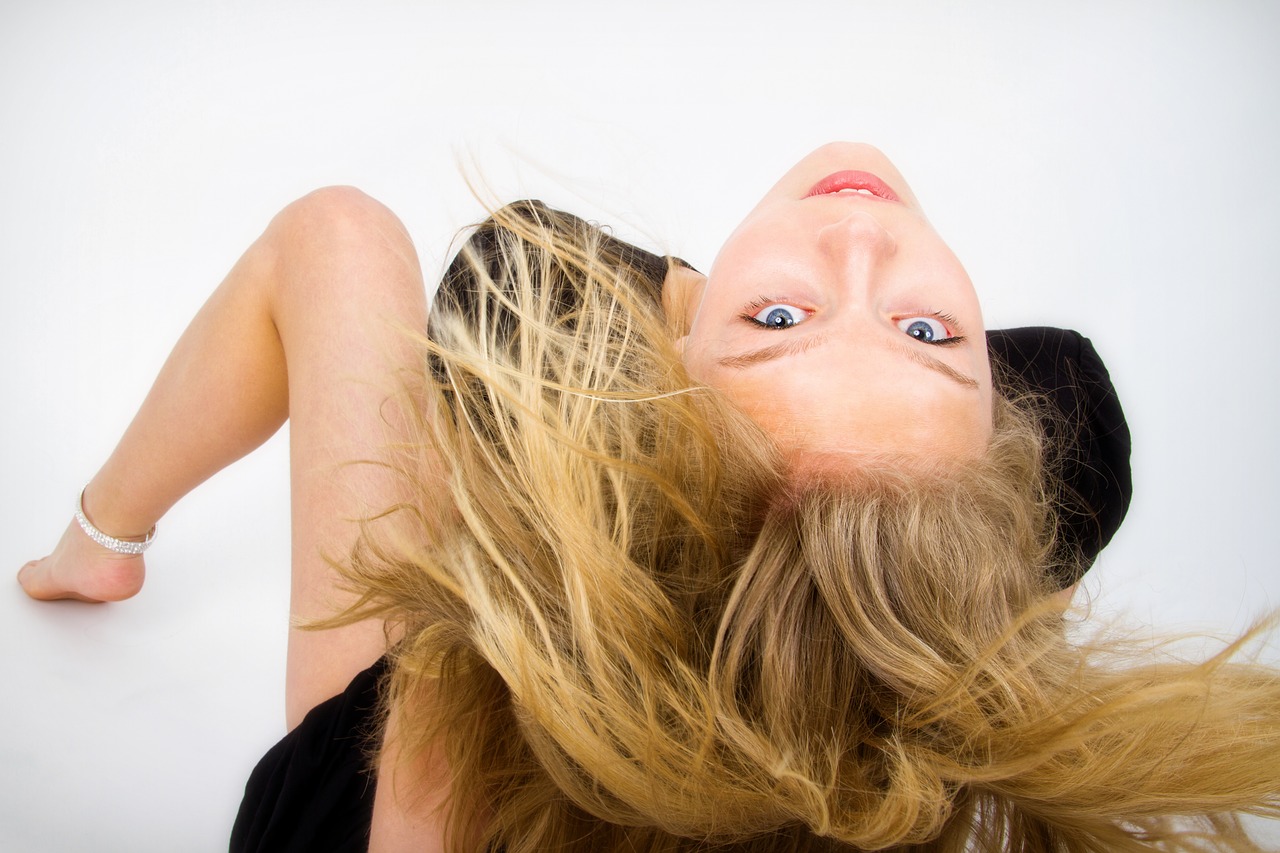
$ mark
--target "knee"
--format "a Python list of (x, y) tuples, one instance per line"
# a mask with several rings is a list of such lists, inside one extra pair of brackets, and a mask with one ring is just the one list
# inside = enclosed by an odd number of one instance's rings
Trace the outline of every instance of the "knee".
[(385, 273), (400, 271), (402, 275), (391, 275), (391, 279), (420, 278), (417, 256), (407, 231), (392, 211), (380, 202), (354, 187), (332, 186), (316, 190), (289, 204), (273, 219), (264, 236), (264, 243), (279, 274), (277, 281), (305, 283), (312, 288), (325, 281), (355, 283), (350, 275), (316, 275), (321, 271), (333, 273), (360, 269)]
[(348, 186), (331, 186), (315, 190), (286, 206), (273, 220), (271, 228), (283, 232), (292, 239), (303, 242), (322, 243), (326, 245), (359, 245), (369, 242), (407, 241), (408, 237), (403, 225), (391, 210), (380, 202), (356, 188)]

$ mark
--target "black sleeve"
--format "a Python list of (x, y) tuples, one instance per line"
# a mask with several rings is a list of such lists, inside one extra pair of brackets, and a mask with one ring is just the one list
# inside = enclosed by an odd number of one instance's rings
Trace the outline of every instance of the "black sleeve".
[(987, 338), (998, 389), (1017, 394), (1020, 385), (1047, 398), (1054, 410), (1044, 423), (1054, 451), (1051, 459), (1062, 481), (1063, 491), (1059, 503), (1059, 540), (1068, 564), (1075, 563), (1078, 571), (1065, 570), (1059, 580), (1063, 588), (1077, 581), (1115, 534), (1125, 516), (1133, 493), (1130, 463), (1131, 437), (1120, 402), (1107, 369), (1089, 340), (1076, 332), (1042, 326), (988, 331)]

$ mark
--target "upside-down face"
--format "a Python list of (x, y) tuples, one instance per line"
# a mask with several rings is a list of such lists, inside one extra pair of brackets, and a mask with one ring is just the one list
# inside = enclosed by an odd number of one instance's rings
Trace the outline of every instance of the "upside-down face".
[(899, 171), (877, 149), (863, 144), (833, 143), (814, 151), (784, 175), (725, 242), (706, 280), (692, 289), (686, 305), (689, 333), (682, 342), (685, 362), (694, 377), (721, 390), (774, 437), (784, 452), (801, 460), (826, 465), (878, 453), (945, 459), (981, 455), (992, 432), (992, 383), (981, 310), (972, 283), (960, 263), (930, 225)]

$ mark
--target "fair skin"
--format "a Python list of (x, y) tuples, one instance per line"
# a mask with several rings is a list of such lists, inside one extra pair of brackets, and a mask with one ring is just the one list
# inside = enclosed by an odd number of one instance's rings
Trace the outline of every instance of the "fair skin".
[[(352, 601), (323, 555), (344, 555), (354, 542), (357, 528), (351, 521), (367, 507), (387, 506), (398, 497), (394, 481), (375, 465), (342, 465), (388, 442), (385, 406), (391, 374), (416, 360), (416, 351), (398, 328), (426, 328), (426, 298), (416, 253), (402, 225), (384, 206), (350, 188), (329, 188), (309, 195), (283, 210), (231, 271), (185, 331), (115, 451), (86, 487), (83, 506), (91, 523), (117, 538), (139, 538), (180, 498), (217, 471), (254, 449), (290, 418), (292, 564), (285, 721), (291, 730), (313, 706), (345, 689), (351, 678), (385, 653), (384, 624), (371, 620), (322, 632), (298, 630), (294, 625), (329, 615)], [(23, 565), (17, 578), (28, 595), (43, 600), (119, 601), (138, 593), (145, 577), (144, 557), (113, 554), (88, 538), (73, 519), (50, 556)], [(424, 758), (413, 781), (389, 770), (399, 757), (391, 749), (381, 759), (370, 850), (382, 852), (443, 850), (438, 807), (448, 786), (429, 785), (430, 799), (418, 799), (420, 786), (444, 773), (439, 758)]]
[(991, 432), (992, 385), (980, 305), (965, 270), (930, 225), (901, 175), (879, 151), (864, 144), (834, 143), (814, 151), (781, 178), (724, 244), (700, 293), (695, 293), (683, 354), (693, 376), (725, 392), (801, 463), (856, 464), (860, 454), (874, 453), (943, 458), (980, 455)]
[[(417, 255), (402, 225), (386, 208), (349, 187), (316, 191), (283, 210), (231, 271), (184, 333), (121, 442), (85, 490), (84, 511), (97, 527), (118, 538), (141, 538), (181, 496), (291, 422), (292, 551), (291, 623), (328, 616), (351, 601), (323, 556), (349, 552), (364, 508), (388, 506), (400, 498), (393, 480), (374, 465), (341, 465), (386, 444), (388, 377), (418, 358), (401, 328), (425, 329), (427, 310)], [(978, 454), (990, 432), (991, 386), (980, 310), (965, 272), (933, 231), (897, 170), (875, 148), (842, 144), (820, 148), (787, 173), (728, 240), (707, 277), (677, 269), (663, 299), (689, 323), (682, 345), (692, 375), (723, 390), (800, 460), (834, 465), (880, 451), (924, 456)], [(370, 849), (382, 853), (443, 849), (441, 806), (448, 792), (446, 763), (435, 752), (398, 772), (393, 736), (380, 761)], [(285, 711), (289, 728), (387, 650), (383, 623), (368, 621), (319, 633), (289, 629)], [(144, 558), (113, 554), (88, 538), (73, 520), (50, 556), (23, 565), (18, 580), (32, 598), (119, 602), (139, 592), (145, 575)], [(878, 175), (900, 201), (836, 192), (806, 195), (824, 176), (851, 171)], [(950, 346), (927, 343), (956, 336), (966, 339)], [(780, 327), (764, 329), (746, 316)]]

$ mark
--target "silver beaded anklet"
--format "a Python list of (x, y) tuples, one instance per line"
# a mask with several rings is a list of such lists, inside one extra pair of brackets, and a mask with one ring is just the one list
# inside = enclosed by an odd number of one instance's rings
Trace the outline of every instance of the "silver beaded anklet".
[(140, 555), (148, 549), (154, 540), (157, 528), (153, 525), (143, 541), (132, 541), (119, 539), (106, 534), (91, 523), (87, 518), (83, 509), (83, 496), (84, 488), (78, 496), (75, 514), (75, 518), (85, 533), (98, 544), (114, 552), (129, 555)]

